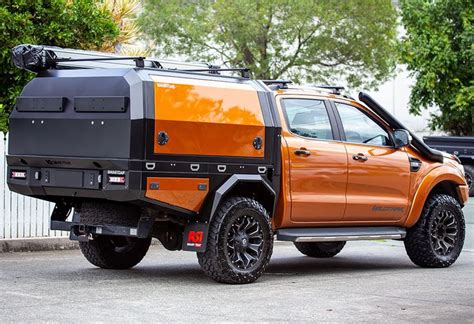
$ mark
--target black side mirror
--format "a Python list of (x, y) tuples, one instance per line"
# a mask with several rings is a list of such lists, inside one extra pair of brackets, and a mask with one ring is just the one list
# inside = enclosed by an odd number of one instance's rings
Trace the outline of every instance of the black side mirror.
[(395, 146), (396, 148), (400, 148), (406, 146), (408, 146), (410, 143), (410, 134), (407, 130), (403, 129), (398, 129), (393, 132), (393, 136), (395, 141)]

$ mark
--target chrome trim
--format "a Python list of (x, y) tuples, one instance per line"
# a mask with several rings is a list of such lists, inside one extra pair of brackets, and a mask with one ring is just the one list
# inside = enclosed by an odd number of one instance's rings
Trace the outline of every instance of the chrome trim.
[(147, 170), (154, 170), (156, 165), (155, 163), (147, 162), (145, 165)]
[(267, 167), (263, 166), (259, 166), (258, 168), (258, 172), (262, 174), (266, 173), (267, 169)]

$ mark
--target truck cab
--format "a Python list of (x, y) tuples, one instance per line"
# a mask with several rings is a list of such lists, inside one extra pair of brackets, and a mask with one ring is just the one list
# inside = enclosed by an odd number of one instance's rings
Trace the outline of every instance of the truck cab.
[[(321, 89), (289, 86), (275, 91), (275, 97), (282, 122), (282, 162), (284, 166), (282, 176), (282, 194), (286, 193), (288, 204), (278, 212), (276, 227), (313, 226), (333, 226), (343, 223), (347, 225), (361, 226), (368, 223), (380, 225), (401, 226), (412, 225), (411, 214), (415, 202), (413, 197), (419, 188), (420, 182), (438, 168), (446, 168), (453, 173), (452, 182), (444, 182), (461, 205), (467, 200), (463, 171), (455, 156), (445, 155), (443, 162), (434, 162), (422, 156), (416, 149), (409, 146), (397, 146), (395, 131), (389, 124), (363, 104), (349, 97)], [(279, 199), (284, 201), (284, 195)]]

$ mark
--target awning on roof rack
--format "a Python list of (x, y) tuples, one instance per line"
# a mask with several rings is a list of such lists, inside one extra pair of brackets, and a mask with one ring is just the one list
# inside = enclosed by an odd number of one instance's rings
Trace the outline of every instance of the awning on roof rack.
[(141, 57), (126, 57), (110, 53), (62, 48), (58, 47), (37, 45), (30, 45), (26, 44), (17, 46), (12, 49), (12, 57), (15, 65), (20, 68), (34, 72), (38, 72), (50, 69), (76, 69), (99, 68), (115, 68), (134, 67), (159, 68), (185, 70), (196, 69), (209, 69), (208, 63), (192, 63)]

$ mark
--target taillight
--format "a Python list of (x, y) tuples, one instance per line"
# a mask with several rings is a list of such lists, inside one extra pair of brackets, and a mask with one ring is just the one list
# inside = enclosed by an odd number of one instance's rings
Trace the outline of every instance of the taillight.
[(108, 171), (107, 172), (107, 177), (108, 183), (113, 184), (120, 184), (122, 185), (126, 183), (126, 176), (125, 171), (114, 170), (110, 170)]
[(108, 178), (108, 182), (112, 184), (125, 184), (126, 181), (125, 176), (109, 176)]
[(25, 171), (11, 171), (11, 178), (16, 179), (26, 179), (27, 177), (27, 172)]

